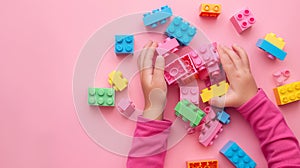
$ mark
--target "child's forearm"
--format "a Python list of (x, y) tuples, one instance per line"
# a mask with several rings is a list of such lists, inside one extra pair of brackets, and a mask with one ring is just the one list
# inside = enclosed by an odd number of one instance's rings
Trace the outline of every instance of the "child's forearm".
[(237, 109), (242, 115), (246, 120), (248, 120), (258, 138), (260, 142), (261, 148), (268, 163), (268, 167), (272, 168), (273, 167), (300, 167), (300, 154), (299, 143), (290, 129), (287, 125), (281, 113), (278, 109), (267, 97), (264, 92), (260, 89), (255, 97), (254, 97), (246, 103)]
[(160, 120), (150, 120), (143, 117), (139, 116), (133, 140), (132, 147), (129, 153), (127, 163), (127, 168), (148, 167), (163, 168), (167, 147), (167, 139), (170, 132), (170, 127), (173, 122), (166, 120), (158, 121)]

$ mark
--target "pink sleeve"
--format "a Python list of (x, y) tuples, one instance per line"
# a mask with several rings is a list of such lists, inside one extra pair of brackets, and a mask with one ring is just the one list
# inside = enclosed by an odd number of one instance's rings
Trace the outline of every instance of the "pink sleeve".
[(259, 89), (258, 94), (246, 103), (237, 109), (245, 119), (249, 122), (253, 129), (260, 142), (261, 148), (268, 163), (268, 168), (291, 168), (300, 167), (300, 151), (298, 142), (296, 138), (290, 129), (287, 125), (281, 113), (277, 107), (269, 100), (263, 90)]
[(140, 116), (139, 117), (137, 123), (136, 129), (134, 135), (132, 146), (128, 156), (127, 163), (127, 168), (152, 167), (159, 168), (163, 168), (167, 147), (167, 139), (170, 132), (170, 127), (172, 123), (171, 121), (165, 120), (160, 121), (156, 120), (149, 120)]

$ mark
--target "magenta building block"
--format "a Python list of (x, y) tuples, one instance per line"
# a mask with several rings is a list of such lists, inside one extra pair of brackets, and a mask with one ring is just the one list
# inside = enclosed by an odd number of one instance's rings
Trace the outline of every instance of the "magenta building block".
[(188, 70), (186, 68), (184, 64), (181, 60), (180, 58), (173, 60), (170, 64), (166, 65), (164, 75), (166, 82), (170, 85), (181, 78), (182, 77), (187, 74), (188, 74)]
[(203, 126), (203, 128), (200, 133), (199, 138), (199, 143), (206, 147), (212, 145), (214, 140), (219, 136), (217, 135), (223, 131), (222, 124), (217, 120), (212, 120)]
[(128, 99), (122, 98), (119, 102), (117, 106), (120, 113), (121, 113), (127, 117), (130, 117), (135, 110), (135, 106), (132, 101), (131, 101)]
[(169, 38), (169, 37), (165, 39), (163, 43), (159, 43), (157, 48), (156, 50), (158, 54), (162, 56), (166, 56), (169, 55), (169, 52), (173, 53), (179, 50), (178, 49), (178, 48), (180, 45), (176, 39), (174, 38)]
[(255, 19), (251, 11), (247, 8), (245, 8), (233, 15), (230, 19), (230, 20), (237, 31), (239, 33), (241, 33), (252, 26), (255, 22)]

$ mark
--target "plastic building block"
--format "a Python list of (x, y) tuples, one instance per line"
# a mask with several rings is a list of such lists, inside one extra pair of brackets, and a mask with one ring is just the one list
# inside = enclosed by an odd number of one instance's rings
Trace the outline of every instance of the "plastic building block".
[(254, 168), (256, 167), (256, 163), (246, 154), (244, 150), (239, 147), (235, 142), (231, 141), (229, 141), (220, 151), (235, 167), (239, 168), (243, 168), (247, 167), (250, 168)]
[(219, 83), (219, 85), (216, 84), (211, 86), (210, 89), (206, 88), (201, 91), (202, 93), (200, 95), (202, 99), (203, 103), (208, 102), (211, 98), (219, 96), (225, 95), (228, 90), (229, 86), (229, 84), (225, 81), (223, 81)]
[(164, 75), (166, 82), (167, 80), (168, 85), (170, 85), (181, 78), (182, 77), (188, 73), (188, 71), (185, 66), (183, 62), (179, 59), (175, 59), (175, 60), (170, 63), (171, 64), (166, 65)]
[(176, 116), (180, 117), (181, 116), (184, 121), (189, 121), (191, 127), (196, 127), (200, 122), (206, 114), (196, 106), (187, 100), (180, 100), (182, 101), (178, 102), (175, 108), (175, 112)]
[(220, 63), (219, 59), (219, 55), (217, 51), (217, 45), (214, 41), (214, 43), (202, 45), (199, 48), (199, 54), (203, 59), (203, 60), (205, 63), (207, 70), (208, 74), (213, 77), (215, 77), (219, 75), (220, 73), (220, 69), (219, 65)]
[(230, 19), (233, 25), (239, 34), (240, 33), (241, 33), (252, 26), (255, 22), (255, 19), (253, 15), (249, 9), (247, 8), (244, 9), (233, 15)]
[(187, 74), (180, 78), (180, 80), (178, 82), (181, 84), (186, 84), (192, 81), (197, 78), (196, 77), (197, 71), (189, 55), (187, 54), (185, 55), (180, 57), (181, 60), (184, 64), (188, 72)]
[(89, 88), (88, 91), (88, 101), (89, 105), (100, 106), (114, 106), (115, 104), (115, 90), (111, 88)]
[(280, 49), (283, 49), (285, 45), (285, 43), (283, 39), (279, 37), (275, 36), (277, 35), (273, 33), (268, 33), (265, 37), (264, 39), (269, 42), (275, 46)]
[(159, 55), (165, 56), (169, 55), (168, 52), (174, 53), (174, 52), (178, 51), (178, 47), (180, 46), (178, 42), (175, 38), (166, 38), (163, 43), (159, 43), (157, 48), (156, 50)]
[(209, 75), (208, 74), (205, 63), (202, 57), (199, 56), (196, 52), (192, 51), (188, 53), (190, 57), (191, 58), (194, 65), (198, 72), (198, 74), (197, 75), (200, 80), (204, 80), (204, 79), (208, 78)]
[(230, 122), (230, 115), (224, 111), (220, 111), (222, 112), (218, 112), (217, 115), (217, 119), (223, 124), (229, 124)]
[(218, 160), (201, 160), (199, 161), (189, 161), (185, 162), (187, 163), (187, 168), (218, 168)]
[(201, 132), (199, 136), (199, 143), (206, 147), (212, 145), (214, 140), (218, 137), (219, 133), (221, 133), (223, 131), (222, 124), (216, 120), (212, 120), (207, 123), (206, 123), (201, 131)]
[(134, 51), (134, 36), (132, 35), (115, 35), (115, 53), (118, 54), (132, 54)]
[(286, 69), (273, 73), (273, 78), (275, 82), (276, 86), (280, 86), (284, 84), (284, 83), (290, 76), (290, 71), (287, 69)]
[(112, 85), (115, 90), (117, 91), (121, 91), (127, 87), (128, 81), (125, 77), (124, 79), (122, 72), (118, 71), (112, 71), (109, 75), (108, 81), (110, 85)]
[(281, 49), (272, 44), (266, 40), (264, 39), (259, 39), (256, 44), (256, 46), (263, 50), (269, 54), (279, 59), (280, 60), (284, 60), (286, 56), (287, 53)]
[(300, 81), (296, 81), (298, 82), (295, 82), (281, 86), (278, 87), (273, 89), (273, 90), (276, 100), (277, 105), (283, 105), (297, 101), (299, 101), (300, 99)]
[(182, 19), (183, 18), (176, 16), (167, 28), (166, 30), (166, 34), (170, 37), (174, 37), (175, 38), (183, 45), (188, 45), (191, 41), (195, 35), (197, 31), (197, 29), (193, 26), (192, 26), (187, 22)]
[(118, 108), (119, 112), (127, 117), (130, 117), (131, 115), (135, 110), (135, 106), (132, 101), (131, 101), (128, 99), (123, 98), (119, 101), (118, 106)]
[(145, 26), (152, 26), (150, 27), (154, 28), (158, 26), (158, 23), (163, 24), (165, 24), (167, 20), (165, 20), (173, 15), (171, 8), (167, 6), (162, 6), (161, 9), (156, 9), (151, 12), (153, 13), (147, 12), (149, 13), (144, 14), (143, 21)]
[(180, 100), (184, 100), (185, 99), (191, 102), (196, 105), (200, 104), (199, 103), (199, 92), (198, 87), (188, 86), (180, 86)]
[(200, 16), (212, 17), (216, 17), (220, 15), (219, 14), (221, 13), (221, 5), (219, 4), (201, 4), (200, 7)]

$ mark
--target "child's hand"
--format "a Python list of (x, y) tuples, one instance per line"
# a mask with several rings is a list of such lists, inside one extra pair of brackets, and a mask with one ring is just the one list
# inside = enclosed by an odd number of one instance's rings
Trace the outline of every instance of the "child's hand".
[(163, 120), (163, 112), (165, 107), (167, 90), (167, 86), (164, 78), (164, 74), (165, 60), (161, 55), (156, 58), (155, 66), (153, 68), (152, 62), (156, 47), (157, 47), (157, 43), (149, 41), (144, 47), (140, 55), (139, 61), (140, 75), (143, 92), (144, 94), (145, 106), (143, 114), (144, 117), (150, 119)]
[(247, 54), (244, 49), (236, 45), (232, 45), (232, 49), (224, 46), (218, 46), (218, 50), (220, 57), (221, 62), (230, 84), (230, 87), (226, 95), (220, 98), (216, 98), (212, 99), (211, 104), (220, 107), (239, 107), (245, 103), (254, 96), (256, 95), (258, 89), (256, 85), (255, 81), (251, 73), (250, 66)]

